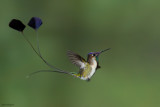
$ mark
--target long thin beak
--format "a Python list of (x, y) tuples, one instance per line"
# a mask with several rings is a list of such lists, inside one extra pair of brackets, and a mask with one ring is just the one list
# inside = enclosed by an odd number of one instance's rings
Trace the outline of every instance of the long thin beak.
[(102, 53), (107, 51), (111, 49), (112, 48), (108, 48), (99, 52), (97, 52), (97, 56), (98, 56)]
[(100, 53), (98, 54), (100, 54), (107, 51), (111, 49), (112, 48), (107, 48), (107, 49), (100, 51)]

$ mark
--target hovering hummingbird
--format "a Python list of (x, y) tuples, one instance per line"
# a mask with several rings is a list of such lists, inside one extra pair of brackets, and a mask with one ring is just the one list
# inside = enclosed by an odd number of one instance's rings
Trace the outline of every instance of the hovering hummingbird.
[[(34, 72), (28, 75), (27, 77), (29, 77), (34, 74), (41, 72), (55, 72), (67, 74), (80, 79), (89, 81), (94, 74), (95, 74), (96, 70), (100, 68), (99, 61), (99, 55), (104, 52), (108, 50), (110, 50), (110, 48), (103, 50), (99, 52), (92, 52), (88, 53), (87, 60), (84, 59), (84, 58), (77, 54), (71, 51), (68, 51), (67, 54), (69, 58), (72, 63), (79, 67), (79, 72), (68, 72), (58, 68), (54, 66), (49, 63), (43, 58), (41, 53), (40, 50), (38, 36), (38, 32), (37, 35), (37, 47), (38, 51), (36, 50), (32, 44), (24, 34), (23, 31), (24, 30), (26, 26), (19, 20), (15, 19), (13, 19), (9, 24), (10, 27), (22, 33), (25, 39), (31, 47), (33, 50), (40, 58), (46, 65), (53, 69), (54, 70), (42, 70)], [(36, 17), (32, 17), (28, 24), (31, 27), (37, 31), (40, 26), (42, 25), (42, 20), (40, 18)]]
[(89, 81), (96, 71), (96, 70), (100, 68), (99, 61), (99, 55), (104, 52), (108, 50), (110, 50), (110, 48), (104, 50), (103, 51), (97, 52), (92, 52), (88, 53), (87, 60), (87, 61), (82, 57), (79, 55), (71, 51), (68, 51), (67, 54), (69, 57), (69, 58), (73, 64), (74, 64), (81, 69), (79, 71), (78, 73), (73, 73), (71, 74), (83, 80), (85, 80)]
[(88, 53), (87, 60), (87, 62), (84, 58), (77, 54), (71, 51), (68, 51), (67, 54), (71, 62), (78, 67), (79, 67), (79, 72), (71, 72), (65, 71), (61, 69), (57, 68), (54, 66), (53, 66), (50, 64), (41, 56), (40, 57), (45, 63), (46, 64), (50, 67), (54, 69), (55, 70), (42, 70), (34, 72), (28, 75), (27, 77), (29, 77), (37, 73), (42, 72), (54, 72), (67, 74), (80, 79), (83, 80), (89, 81), (91, 78), (95, 73), (97, 69), (101, 68), (99, 64), (99, 55), (104, 52), (111, 49), (112, 48), (109, 48), (102, 51), (98, 52), (92, 52)]

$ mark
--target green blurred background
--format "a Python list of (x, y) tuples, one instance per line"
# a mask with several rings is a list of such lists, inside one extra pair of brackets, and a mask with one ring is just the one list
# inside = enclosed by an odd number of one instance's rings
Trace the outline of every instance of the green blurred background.
[[(0, 3), (0, 79), (0, 104), (14, 104), (14, 107), (160, 107), (160, 27), (160, 1), (156, 0), (40, 0), (1, 0)], [(40, 73), (28, 79), (25, 78), (29, 73), (43, 69), (49, 69), (33, 51), (19, 32), (9, 28), (8, 24), (12, 18), (16, 18), (21, 20), (26, 24), (28, 23), (29, 19), (34, 16), (40, 17), (43, 21), (43, 24), (38, 31), (39, 35), (41, 51), (45, 59), (52, 64), (62, 69), (73, 72), (74, 71), (78, 71), (78, 68), (71, 64), (66, 55), (66, 50), (71, 50), (82, 55), (85, 59), (88, 52), (99, 51), (107, 48), (111, 48), (113, 49), (100, 56), (100, 61), (101, 69), (99, 69), (93, 77), (90, 82), (83, 81), (64, 74), (52, 73)], [(31, 41), (36, 46), (36, 42), (35, 31), (27, 26), (24, 33)]]

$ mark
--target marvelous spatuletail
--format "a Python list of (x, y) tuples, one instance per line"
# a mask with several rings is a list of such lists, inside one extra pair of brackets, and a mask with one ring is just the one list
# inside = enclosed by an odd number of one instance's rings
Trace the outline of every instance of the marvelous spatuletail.
[(74, 64), (80, 68), (79, 72), (77, 73), (73, 73), (71, 74), (83, 80), (87, 80), (89, 81), (96, 71), (96, 70), (100, 68), (99, 62), (98, 58), (99, 60), (99, 55), (104, 52), (108, 50), (110, 50), (110, 48), (104, 50), (103, 51), (97, 52), (92, 52), (88, 53), (87, 61), (82, 57), (79, 55), (71, 51), (68, 51), (67, 56), (68, 54), (69, 58), (73, 64)]
[[(110, 50), (110, 48), (104, 50), (99, 52), (92, 52), (88, 53), (88, 56), (86, 61), (84, 58), (77, 54), (71, 51), (68, 51), (67, 54), (71, 62), (76, 65), (80, 69), (79, 72), (68, 72), (58, 68), (54, 66), (49, 63), (43, 58), (41, 53), (40, 50), (38, 36), (38, 32), (37, 35), (37, 47), (38, 51), (36, 50), (32, 44), (27, 38), (24, 34), (23, 31), (25, 29), (25, 25), (19, 20), (17, 19), (13, 19), (9, 24), (10, 27), (22, 33), (25, 39), (29, 44), (34, 51), (46, 65), (53, 69), (54, 70), (42, 70), (34, 72), (26, 76), (29, 77), (40, 72), (54, 72), (67, 74), (80, 79), (89, 81), (96, 71), (96, 70), (100, 68), (99, 63), (99, 55), (102, 53), (108, 51), (106, 50)], [(29, 22), (28, 25), (32, 28), (37, 32), (38, 28), (42, 25), (42, 22), (40, 18), (36, 17), (32, 17)]]
[(89, 81), (91, 78), (95, 73), (97, 69), (101, 68), (99, 64), (99, 55), (104, 52), (107, 52), (105, 51), (112, 49), (110, 48), (104, 50), (103, 51), (97, 52), (92, 52), (88, 53), (87, 60), (87, 61), (82, 57), (80, 55), (73, 52), (69, 50), (68, 52), (67, 50), (67, 54), (71, 62), (78, 67), (79, 67), (79, 72), (69, 72), (62, 70), (58, 69), (58, 70), (51, 71), (53, 70), (42, 70), (34, 72), (28, 75), (28, 77), (29, 77), (37, 73), (42, 72), (56, 72), (61, 73), (68, 74), (75, 77), (80, 79)]

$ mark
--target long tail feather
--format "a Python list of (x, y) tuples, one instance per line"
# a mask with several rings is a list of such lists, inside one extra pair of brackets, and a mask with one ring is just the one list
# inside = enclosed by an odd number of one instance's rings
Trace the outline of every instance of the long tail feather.
[(36, 50), (33, 46), (32, 44), (24, 34), (22, 32), (24, 39), (25, 37), (25, 39), (29, 44), (34, 51), (42, 60), (45, 64), (51, 68), (56, 69), (54, 70), (62, 71), (62, 70), (48, 63), (42, 56), (40, 52), (38, 40), (38, 36), (37, 38), (37, 42), (38, 52)]
[(37, 47), (39, 55), (42, 56), (40, 51), (39, 42), (38, 31), (36, 29), (36, 33), (37, 43)]
[(64, 71), (58, 71), (54, 70), (56, 71), (52, 70), (41, 70), (39, 71), (38, 71), (31, 73), (28, 75), (27, 74), (27, 78), (31, 77), (31, 76), (41, 72), (54, 72), (67, 74), (75, 77), (78, 77), (76, 76), (72, 73)]
[(28, 75), (27, 74), (27, 78), (28, 78), (35, 74), (42, 72), (54, 72), (66, 74), (70, 75), (77, 78), (79, 77), (75, 75), (76, 73), (71, 72), (73, 73), (65, 71), (58, 68), (50, 64), (43, 58), (41, 53), (40, 50), (39, 44), (38, 33), (36, 34), (37, 38), (37, 45), (38, 53), (32, 44), (24, 34), (22, 33), (25, 39), (29, 44), (34, 51), (40, 58), (45, 64), (51, 68), (55, 69), (53, 70), (42, 70), (34, 72)]

